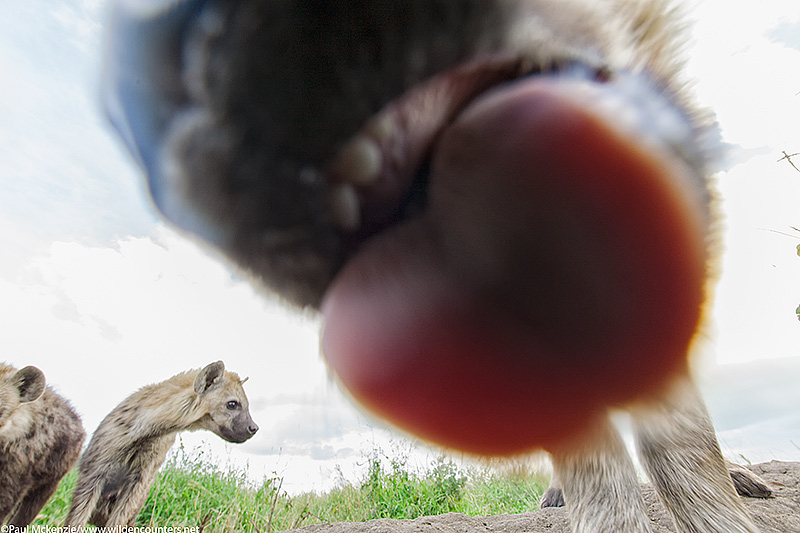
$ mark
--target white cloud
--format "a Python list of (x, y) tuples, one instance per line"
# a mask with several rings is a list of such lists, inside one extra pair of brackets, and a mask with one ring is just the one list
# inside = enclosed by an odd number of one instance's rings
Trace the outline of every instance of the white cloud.
[(780, 24), (800, 21), (800, 6), (795, 2), (776, 0), (732, 5), (718, 0), (700, 0), (694, 13), (695, 23), (694, 42), (689, 51), (689, 73), (696, 82), (697, 97), (717, 114), (724, 140), (740, 148), (730, 155), (734, 166), (719, 177), (718, 186), (723, 202), (724, 251), (721, 260), (722, 272), (713, 314), (717, 333), (715, 341), (718, 361), (731, 363), (770, 357), (800, 355), (800, 326), (793, 313), (800, 301), (800, 261), (795, 252), (796, 241), (771, 231), (791, 232), (790, 226), (800, 226), (800, 211), (796, 208), (800, 194), (800, 175), (785, 162), (778, 162), (782, 150), (800, 151), (800, 138), (797, 134), (800, 117), (800, 71), (792, 66), (800, 63), (800, 51), (771, 40), (768, 33)]
[(718, 285), (713, 316), (718, 327), (717, 348), (719, 360), (725, 362), (737, 362), (769, 357), (800, 355), (800, 325), (794, 311), (800, 303), (800, 259), (795, 250), (800, 241), (791, 237), (795, 232), (789, 226), (800, 226), (800, 212), (796, 208), (800, 193), (800, 174), (787, 165), (778, 165), (773, 156), (761, 156), (737, 167), (721, 179), (720, 186), (725, 194), (727, 235), (722, 262), (723, 275)]
[[(101, 46), (100, 5), (96, 2), (49, 1), (33, 0), (29, 2), (11, 2), (0, 21), (0, 68), (6, 74), (0, 88), (0, 101), (4, 102), (3, 119), (0, 123), (0, 209), (7, 220), (24, 221), (24, 233), (49, 241), (76, 237), (108, 244), (116, 235), (143, 234), (153, 226), (154, 217), (145, 198), (143, 181), (122, 152), (118, 141), (110, 132), (100, 112), (97, 84)], [(22, 245), (16, 252), (29, 254), (33, 248)], [(3, 238), (11, 232), (4, 229)]]
[(725, 141), (748, 147), (770, 146), (773, 150), (788, 143), (798, 143), (796, 123), (800, 101), (797, 94), (800, 89), (800, 70), (794, 67), (800, 60), (800, 50), (790, 48), (770, 38), (769, 32), (783, 23), (800, 21), (800, 8), (796, 2), (789, 0), (769, 0), (762, 2), (732, 5), (722, 0), (698, 0), (692, 18), (694, 39), (688, 50), (687, 70), (702, 103), (718, 115)]

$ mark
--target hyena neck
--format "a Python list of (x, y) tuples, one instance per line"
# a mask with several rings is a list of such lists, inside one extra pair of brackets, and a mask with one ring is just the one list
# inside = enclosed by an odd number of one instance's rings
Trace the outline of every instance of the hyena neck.
[(192, 384), (198, 371), (190, 371), (172, 377), (164, 382), (142, 388), (125, 402), (141, 413), (136, 417), (139, 421), (136, 430), (140, 439), (170, 438), (174, 439), (176, 434), (181, 431), (198, 429), (200, 420), (207, 414), (207, 409), (199, 395), (194, 392)]

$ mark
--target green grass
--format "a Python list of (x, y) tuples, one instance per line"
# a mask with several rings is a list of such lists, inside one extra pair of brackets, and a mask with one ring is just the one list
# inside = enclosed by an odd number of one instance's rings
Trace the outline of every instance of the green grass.
[[(463, 468), (440, 456), (422, 471), (409, 467), (407, 454), (401, 452), (388, 459), (379, 448), (368, 454), (366, 472), (361, 479), (354, 481), (340, 480), (334, 488), (322, 494), (310, 493), (292, 496), (282, 490), (282, 479), (275, 477), (253, 484), (246, 471), (222, 467), (204, 460), (202, 452), (191, 457), (180, 445), (162, 468), (137, 521), (139, 526), (201, 526), (204, 532), (268, 533), (312, 524), (345, 521), (364, 521), (376, 518), (406, 519), (457, 511), (473, 516), (526, 512), (536, 509), (547, 480), (528, 472), (501, 475), (488, 468)], [(56, 493), (34, 522), (38, 525), (60, 525), (65, 517), (77, 475), (74, 470), (63, 479)]]

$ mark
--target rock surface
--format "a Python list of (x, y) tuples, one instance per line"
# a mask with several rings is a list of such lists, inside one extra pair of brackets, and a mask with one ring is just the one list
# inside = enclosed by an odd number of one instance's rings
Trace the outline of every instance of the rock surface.
[[(485, 533), (489, 532), (516, 533), (570, 533), (566, 512), (564, 508), (547, 508), (528, 513), (482, 517), (471, 517), (456, 513), (418, 518), (413, 520), (399, 520), (381, 519), (360, 523), (348, 522), (312, 525), (289, 531), (296, 533)], [(773, 497), (769, 499), (744, 498), (745, 505), (762, 533), (800, 533), (800, 463), (773, 461), (750, 466), (751, 470), (768, 482), (773, 491)], [(643, 490), (654, 533), (675, 533), (674, 526), (650, 485), (645, 483)]]

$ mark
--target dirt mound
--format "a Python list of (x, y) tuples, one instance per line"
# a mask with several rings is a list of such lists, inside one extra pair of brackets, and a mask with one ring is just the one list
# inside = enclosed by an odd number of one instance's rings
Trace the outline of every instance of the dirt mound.
[[(515, 515), (502, 515), (483, 517), (471, 517), (461, 514), (453, 513), (410, 520), (396, 520), (382, 519), (359, 523), (346, 522), (305, 526), (291, 531), (298, 533), (485, 533), (489, 532), (516, 533), (571, 533), (564, 508), (548, 508), (533, 512)], [(758, 499), (744, 498), (745, 505), (762, 533), (781, 533), (800, 532), (800, 463), (773, 461), (751, 466), (751, 470), (768, 482), (773, 490), (774, 497), (769, 499)], [(649, 484), (644, 484), (643, 489), (654, 533), (673, 533), (675, 529), (663, 506), (658, 501), (655, 492)]]

